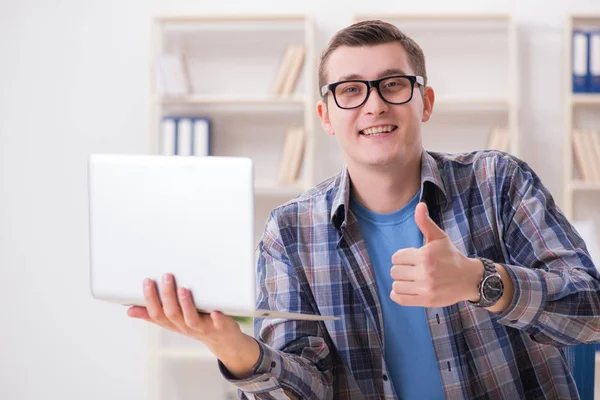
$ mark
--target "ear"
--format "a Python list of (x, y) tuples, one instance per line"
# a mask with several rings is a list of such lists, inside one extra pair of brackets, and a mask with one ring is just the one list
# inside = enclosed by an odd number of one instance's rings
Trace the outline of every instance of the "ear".
[(435, 99), (435, 95), (434, 91), (432, 87), (428, 86), (424, 88), (423, 103), (423, 109), (422, 122), (427, 122), (430, 118), (433, 111), (433, 107)]
[(326, 132), (330, 135), (335, 135), (335, 133), (331, 124), (328, 112), (327, 104), (325, 103), (321, 100), (320, 99), (317, 103), (317, 113), (320, 119), (322, 127), (323, 127)]

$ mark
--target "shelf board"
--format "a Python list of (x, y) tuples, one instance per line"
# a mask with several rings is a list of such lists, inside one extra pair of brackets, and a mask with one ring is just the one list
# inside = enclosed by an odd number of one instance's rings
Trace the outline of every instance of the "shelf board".
[(381, 19), (389, 21), (429, 21), (435, 22), (444, 21), (467, 21), (480, 22), (507, 21), (511, 19), (510, 14), (495, 14), (489, 13), (485, 14), (469, 13), (462, 14), (458, 13), (439, 14), (429, 13), (408, 13), (404, 14), (361, 14), (354, 17), (357, 20)]
[[(274, 95), (250, 96), (232, 96), (200, 95), (195, 94), (193, 95), (171, 96), (156, 97), (155, 102), (162, 105), (213, 105), (234, 106), (238, 105), (279, 106), (303, 106), (306, 100), (305, 96), (301, 95), (278, 96)], [(485, 108), (508, 108), (510, 104), (509, 100), (505, 98), (442, 96), (435, 99), (435, 106), (468, 108), (470, 109)]]
[(309, 18), (305, 15), (254, 15), (199, 15), (168, 15), (156, 17), (155, 21), (162, 24), (171, 23), (225, 23), (284, 23), (303, 22)]
[(600, 105), (600, 93), (582, 93), (580, 94), (575, 94), (571, 95), (571, 103), (574, 105)]
[(298, 184), (282, 185), (278, 185), (274, 183), (262, 181), (257, 181), (255, 184), (255, 195), (263, 197), (269, 196), (270, 197), (282, 197), (291, 198), (296, 196), (302, 193), (305, 189), (302, 185)]
[(275, 106), (282, 105), (286, 106), (293, 105), (304, 105), (306, 98), (301, 95), (279, 96), (272, 95), (254, 96), (227, 96), (205, 95), (185, 95), (181, 96), (165, 96), (156, 98), (156, 102), (163, 105), (256, 105)]
[(588, 182), (579, 180), (576, 180), (569, 182), (569, 188), (574, 191), (600, 191), (600, 182)]

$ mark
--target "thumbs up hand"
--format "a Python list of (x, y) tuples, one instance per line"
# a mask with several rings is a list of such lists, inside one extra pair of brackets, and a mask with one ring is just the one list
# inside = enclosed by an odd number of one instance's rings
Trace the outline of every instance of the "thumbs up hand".
[(402, 249), (393, 254), (392, 261), (391, 276), (394, 280), (390, 296), (393, 301), (403, 306), (443, 307), (451, 305), (463, 300), (479, 301), (479, 295), (477, 287), (483, 275), (483, 264), (478, 260), (469, 258), (458, 251), (446, 233), (436, 225), (434, 221), (428, 216), (426, 203), (418, 203), (415, 212), (415, 221), (424, 236), (425, 242), (424, 246), (418, 249), (414, 248)]

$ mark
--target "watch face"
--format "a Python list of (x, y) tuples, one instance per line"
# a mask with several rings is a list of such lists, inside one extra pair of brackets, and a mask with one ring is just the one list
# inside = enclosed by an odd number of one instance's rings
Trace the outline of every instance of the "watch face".
[(500, 277), (496, 275), (490, 275), (485, 281), (483, 285), (483, 295), (487, 300), (492, 301), (496, 301), (502, 296), (504, 287), (503, 288), (503, 283)]

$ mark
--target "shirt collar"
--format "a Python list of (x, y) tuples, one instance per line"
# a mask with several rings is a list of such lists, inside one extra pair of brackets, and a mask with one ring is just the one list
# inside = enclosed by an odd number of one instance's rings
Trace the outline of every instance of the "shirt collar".
[[(441, 204), (445, 207), (448, 203), (447, 191), (444, 184), (436, 159), (427, 151), (423, 149), (421, 157), (421, 196), (420, 201), (424, 201), (429, 205), (433, 203)], [(344, 166), (333, 187), (333, 198), (331, 216), (331, 222), (334, 228), (339, 231), (346, 226), (348, 212), (350, 201), (350, 178), (347, 167)], [(437, 190), (439, 195), (435, 194)]]

